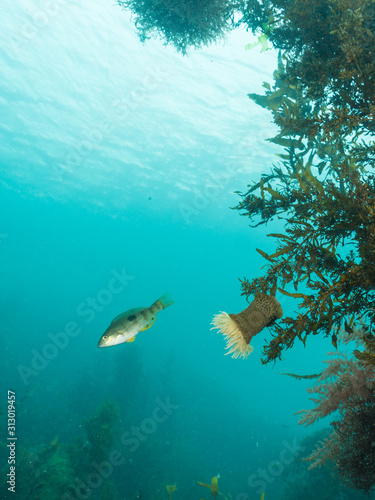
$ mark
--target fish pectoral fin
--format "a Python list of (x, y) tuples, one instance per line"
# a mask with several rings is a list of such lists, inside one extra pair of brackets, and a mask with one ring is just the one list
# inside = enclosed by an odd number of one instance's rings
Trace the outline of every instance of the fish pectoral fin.
[(156, 319), (156, 315), (152, 317), (150, 321), (146, 324), (144, 328), (139, 331), (144, 331), (148, 329), (152, 326)]
[(135, 339), (135, 335), (134, 337), (127, 339), (126, 342), (133, 342)]

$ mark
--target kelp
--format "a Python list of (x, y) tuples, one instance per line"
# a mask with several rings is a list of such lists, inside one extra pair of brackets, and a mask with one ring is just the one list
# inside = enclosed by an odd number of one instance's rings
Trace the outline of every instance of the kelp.
[[(265, 94), (248, 94), (252, 100), (271, 112), (279, 133), (269, 141), (280, 146), (279, 161), (244, 193), (239, 192), (241, 200), (235, 208), (250, 219), (254, 227), (276, 219), (283, 220), (284, 230), (268, 235), (276, 240), (276, 250), (270, 255), (261, 249), (257, 250), (267, 261), (267, 273), (252, 280), (242, 279), (242, 293), (247, 296), (277, 288), (280, 294), (299, 301), (300, 313), (283, 319), (272, 327), (274, 337), (265, 348), (263, 362), (275, 361), (299, 339), (305, 344), (308, 335), (322, 334), (330, 337), (335, 348), (340, 327), (360, 321), (370, 325), (375, 322), (375, 257), (375, 178), (373, 171), (375, 156), (375, 57), (375, 2), (371, 0), (238, 0), (184, 1), (170, 0), (118, 0), (119, 4), (131, 10), (142, 39), (156, 34), (183, 53), (190, 47), (201, 47), (218, 39), (235, 26), (243, 26), (261, 39), (280, 51), (278, 67), (274, 74), (274, 84), (264, 83)], [(362, 355), (370, 362), (374, 357), (368, 352)]]
[[(316, 0), (312, 2), (305, 0), (275, 0), (271, 1), (247, 0), (240, 10), (243, 14), (238, 24), (244, 24), (254, 32), (267, 36), (274, 47), (281, 49), (288, 59), (288, 77), (295, 84), (302, 84), (306, 90), (309, 99), (328, 114), (323, 118), (331, 120), (331, 128), (336, 124), (347, 127), (347, 131), (356, 130), (359, 123), (363, 126), (363, 119), (373, 110), (375, 83), (371, 77), (374, 70), (374, 26), (375, 6), (373, 0)], [(328, 101), (332, 107), (328, 111), (323, 108)], [(328, 123), (324, 121), (316, 125), (320, 128)], [(374, 124), (366, 124), (373, 130)]]
[[(280, 131), (271, 141), (283, 147), (285, 152), (278, 155), (281, 160), (243, 193), (238, 193), (242, 199), (235, 208), (258, 226), (274, 220), (282, 220), (284, 231), (268, 235), (276, 240), (276, 251), (272, 254), (256, 249), (267, 261), (266, 275), (251, 280), (241, 279), (242, 293), (248, 297), (260, 292), (268, 292), (277, 282), (279, 293), (298, 300), (302, 312), (293, 317), (286, 317), (273, 326), (274, 337), (264, 349), (264, 363), (280, 359), (283, 351), (291, 347), (298, 337), (304, 344), (309, 334), (331, 335), (333, 345), (337, 348), (337, 333), (341, 327), (361, 320), (370, 326), (375, 320), (375, 193), (375, 178), (373, 174), (374, 144), (370, 132), (373, 126), (373, 107), (366, 101), (361, 90), (351, 96), (352, 106), (341, 107), (341, 102), (335, 98), (335, 90), (341, 96), (347, 82), (333, 82), (326, 97), (312, 98), (311, 82), (305, 79), (304, 73), (296, 75), (297, 61), (291, 61), (292, 50), (279, 56), (278, 67), (274, 74), (274, 86), (265, 83), (265, 95), (249, 94), (252, 100), (270, 110)], [(300, 37), (305, 36), (302, 17), (299, 21)], [(352, 119), (354, 108), (362, 112)], [(371, 10), (368, 2), (364, 2), (364, 9)], [(317, 52), (314, 57), (318, 59), (323, 56)], [(315, 22), (329, 22), (318, 18)], [(336, 25), (337, 30), (344, 29), (341, 25)], [(370, 93), (372, 83), (367, 86)], [(341, 89), (335, 89), (341, 83)]]
[(166, 485), (166, 489), (168, 494), (168, 499), (171, 500), (172, 494), (173, 492), (177, 490), (177, 486), (175, 485)]
[(158, 36), (167, 44), (173, 45), (179, 52), (186, 54), (189, 47), (200, 48), (224, 37), (225, 33), (234, 28), (234, 7), (236, 2), (225, 0), (123, 0), (117, 0), (120, 6), (131, 11), (135, 19), (135, 23), (141, 40), (145, 41), (152, 36)]
[(86, 434), (86, 440), (79, 438), (70, 442), (60, 442), (58, 435), (48, 444), (40, 444), (27, 448), (21, 447), (18, 454), (17, 469), (20, 480), (17, 484), (18, 498), (38, 500), (54, 500), (58, 499), (71, 500), (83, 497), (104, 500), (114, 500), (118, 498), (112, 474), (101, 476), (97, 474), (99, 479), (93, 487), (89, 480), (97, 471), (95, 464), (105, 464), (108, 460), (114, 442), (115, 430), (119, 415), (117, 402), (110, 400), (105, 400), (97, 409), (94, 414), (83, 422)]
[[(215, 500), (218, 496), (222, 496), (224, 500), (232, 500), (232, 496), (228, 493), (228, 497), (218, 491), (218, 477), (214, 476), (211, 481), (211, 484), (208, 484), (198, 481), (198, 484), (207, 488), (210, 489), (211, 492)], [(264, 492), (263, 494), (260, 500), (264, 500)]]
[(366, 329), (365, 333), (362, 338), (364, 349), (362, 352), (357, 349), (355, 349), (353, 353), (356, 358), (366, 364), (370, 365), (375, 366), (375, 337), (368, 331), (369, 329), (364, 326)]
[(285, 373), (277, 372), (281, 375), (289, 376), (298, 380), (309, 379), (313, 379), (318, 378), (321, 376), (321, 372), (316, 374), (298, 375), (299, 374), (289, 373)]
[(218, 490), (218, 480), (217, 476), (214, 476), (212, 479), (211, 484), (209, 484), (203, 483), (198, 481), (198, 484), (207, 488), (210, 489), (212, 494), (215, 499), (219, 493)]
[(83, 422), (84, 427), (89, 445), (88, 447), (90, 456), (93, 461), (101, 462), (107, 458), (110, 451), (115, 442), (115, 433), (114, 429), (119, 417), (119, 407), (117, 402), (109, 399), (107, 399), (98, 407), (95, 413)]
[(299, 424), (308, 426), (321, 419), (332, 417), (330, 424), (333, 429), (325, 439), (317, 443), (315, 449), (306, 458), (310, 463), (311, 470), (322, 465), (329, 465), (334, 475), (340, 478), (341, 483), (350, 487), (369, 493), (375, 488), (374, 469), (374, 459), (375, 453), (373, 444), (375, 433), (375, 390), (374, 386), (375, 376), (374, 367), (363, 361), (361, 356), (368, 340), (368, 334), (364, 326), (353, 329), (350, 333), (341, 331), (340, 338), (343, 346), (357, 346), (354, 352), (329, 353), (329, 359), (324, 361), (326, 366), (313, 387), (307, 388), (313, 402), (313, 408), (296, 412), (301, 416)]
[(64, 494), (72, 489), (71, 485), (74, 479), (74, 471), (64, 451), (61, 448), (56, 437), (51, 443), (47, 444), (39, 445), (29, 449), (22, 447), (20, 450), (17, 463), (19, 478), (19, 482), (17, 485), (17, 490), (19, 498), (30, 499), (37, 499), (42, 498), (46, 500), (53, 500), (57, 498), (62, 498)]

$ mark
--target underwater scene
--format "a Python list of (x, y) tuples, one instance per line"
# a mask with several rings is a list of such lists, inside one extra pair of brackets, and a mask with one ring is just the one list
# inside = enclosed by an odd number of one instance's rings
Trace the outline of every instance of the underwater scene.
[(340, 500), (375, 499), (375, 142), (375, 3), (371, 0), (113, 0), (1, 0), (0, 11), (3, 27), (0, 34), (0, 186), (1, 364), (0, 499), (33, 500)]

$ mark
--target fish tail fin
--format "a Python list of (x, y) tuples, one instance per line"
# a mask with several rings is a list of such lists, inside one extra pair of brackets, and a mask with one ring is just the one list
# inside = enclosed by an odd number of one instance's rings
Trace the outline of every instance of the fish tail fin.
[(162, 303), (163, 308), (165, 308), (175, 303), (170, 293), (167, 292), (161, 297), (157, 300)]

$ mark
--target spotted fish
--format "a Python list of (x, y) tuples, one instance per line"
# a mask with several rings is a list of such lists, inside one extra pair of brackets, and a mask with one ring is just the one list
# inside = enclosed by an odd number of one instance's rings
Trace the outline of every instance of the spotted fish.
[(145, 308), (141, 307), (132, 309), (125, 312), (114, 318), (107, 330), (104, 333), (98, 343), (98, 347), (107, 347), (127, 342), (131, 342), (135, 340), (135, 336), (141, 331), (144, 331), (152, 326), (156, 318), (157, 313), (174, 303), (172, 296), (168, 293), (166, 293), (149, 307)]

